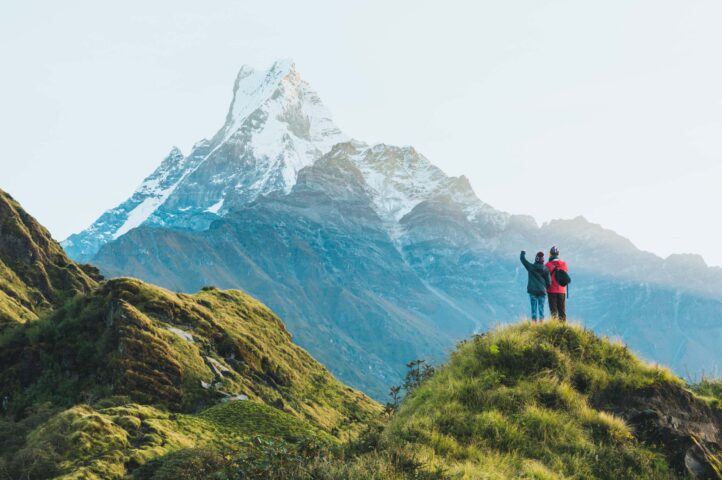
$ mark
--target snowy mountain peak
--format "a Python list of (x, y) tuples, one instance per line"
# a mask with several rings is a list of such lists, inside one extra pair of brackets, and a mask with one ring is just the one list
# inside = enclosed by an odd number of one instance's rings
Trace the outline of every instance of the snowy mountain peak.
[(300, 83), (300, 76), (295, 68), (295, 64), (290, 60), (277, 60), (267, 71), (258, 71), (247, 65), (243, 65), (239, 71), (234, 84), (232, 101), (226, 119), (226, 132), (233, 132), (241, 125), (246, 118), (276, 94), (284, 79), (298, 87)]
[(117, 207), (106, 212), (89, 228), (68, 238), (63, 244), (71, 257), (83, 261), (90, 260), (102, 245), (143, 224), (198, 230), (207, 228), (214, 219), (263, 195), (278, 191), (289, 192), (296, 181), (299, 170), (313, 163), (338, 143), (348, 140), (334, 124), (328, 111), (315, 91), (302, 79), (292, 60), (277, 60), (266, 70), (258, 70), (245, 65), (240, 69), (234, 84), (232, 100), (223, 127), (210, 139), (197, 142), (187, 157), (175, 146), (157, 169), (145, 179), (129, 199)]

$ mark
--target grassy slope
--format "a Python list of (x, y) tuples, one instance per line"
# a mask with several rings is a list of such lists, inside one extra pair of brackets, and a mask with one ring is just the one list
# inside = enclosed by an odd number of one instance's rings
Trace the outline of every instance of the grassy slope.
[(78, 266), (67, 257), (59, 244), (53, 240), (49, 232), (27, 213), (22, 208), (10, 195), (0, 189), (0, 328), (8, 324), (21, 323), (32, 320), (58, 306), (76, 294), (88, 292), (97, 285), (98, 274), (95, 268)]
[(231, 452), (241, 451), (245, 444), (258, 436), (281, 439), (292, 442), (308, 439), (327, 444), (335, 443), (334, 438), (304, 421), (259, 402), (251, 401), (233, 401), (215, 406), (199, 414), (179, 414), (146, 405), (132, 404), (104, 407), (100, 406), (78, 405), (57, 413), (26, 434), (25, 440), (11, 458), (4, 457), (5, 463), (27, 458), (29, 463), (40, 458), (46, 458), (46, 464), (34, 474), (43, 478), (50, 471), (53, 478), (72, 479), (108, 479), (123, 478), (128, 471), (171, 452), (182, 449), (202, 447)]
[[(207, 289), (194, 295), (176, 294), (133, 279), (117, 279), (106, 282), (90, 294), (77, 297), (52, 315), (20, 326), (0, 336), (0, 397), (8, 397), (6, 423), (0, 422), (0, 433), (22, 431), (0, 455), (0, 479), (4, 462), (17, 472), (19, 460), (37, 458), (42, 451), (46, 470), (68, 478), (119, 478), (148, 461), (180, 449), (202, 447), (237, 450), (255, 434), (292, 441), (308, 437), (315, 442), (335, 442), (353, 435), (377, 418), (382, 408), (366, 396), (340, 383), (321, 365), (295, 344), (279, 319), (261, 303), (241, 292)], [(10, 419), (28, 418), (38, 405), (47, 405), (51, 413), (24, 429)], [(219, 402), (240, 394), (250, 397), (248, 401)]]
[[(8, 195), (0, 190), (0, 414), (0, 478), (26, 477), (43, 478), (66, 475), (70, 478), (118, 478), (145, 462), (179, 449), (200, 447), (239, 449), (251, 436), (260, 435), (294, 441), (310, 436), (315, 442), (335, 442), (353, 435), (379, 416), (382, 406), (336, 380), (322, 365), (293, 343), (282, 322), (264, 305), (242, 292), (208, 288), (194, 295), (178, 294), (132, 279), (119, 279), (103, 282), (93, 267), (74, 264), (45, 230)], [(232, 400), (238, 395), (250, 400)]]
[(365, 419), (378, 413), (381, 408), (366, 396), (340, 383), (325, 368), (292, 342), (281, 321), (261, 303), (242, 292), (211, 289), (192, 295), (177, 294), (131, 279), (115, 279), (107, 282), (91, 294), (77, 298), (51, 316), (28, 324), (0, 337), (0, 364), (5, 366), (0, 374), (0, 395), (9, 397), (8, 411), (16, 414), (33, 403), (48, 401), (55, 405), (66, 406), (111, 395), (126, 395), (136, 402), (161, 405), (173, 411), (196, 411), (230, 395), (243, 395), (275, 406), (335, 434), (355, 429)]
[(645, 365), (637, 359), (622, 345), (608, 342), (581, 328), (552, 322), (539, 327), (526, 323), (503, 328), (465, 343), (453, 354), (449, 362), (405, 402), (384, 435), (389, 445), (411, 444), (426, 464), (444, 466), (449, 474), (467, 478), (641, 478), (658, 479), (674, 477), (663, 454), (639, 441), (630, 427), (621, 419), (594, 407), (620, 397), (657, 386), (681, 389), (684, 383), (666, 370)]

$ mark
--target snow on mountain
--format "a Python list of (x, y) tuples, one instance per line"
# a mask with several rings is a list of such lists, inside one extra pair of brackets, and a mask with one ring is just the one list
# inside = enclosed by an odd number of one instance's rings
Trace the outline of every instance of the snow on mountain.
[(104, 244), (118, 237), (141, 224), (166, 200), (169, 195), (187, 175), (191, 171), (196, 167), (199, 159), (192, 157), (184, 157), (182, 153), (178, 148), (174, 147), (158, 168), (142, 182), (130, 198), (117, 207), (107, 211), (85, 231), (71, 236), (61, 243), (71, 257), (85, 262)]
[(72, 258), (84, 261), (91, 259), (102, 245), (143, 224), (192, 229), (204, 229), (216, 218), (235, 206), (242, 206), (261, 195), (277, 191), (289, 192), (294, 184), (299, 170), (310, 164), (346, 138), (334, 124), (329, 113), (318, 96), (300, 76), (291, 60), (276, 61), (267, 71), (258, 71), (245, 65), (240, 69), (234, 85), (233, 98), (224, 125), (211, 140), (200, 140), (186, 158), (175, 148), (156, 170), (146, 178), (130, 198), (117, 207), (106, 212), (86, 230), (71, 236), (62, 243)]
[(369, 196), (376, 212), (387, 224), (392, 237), (396, 237), (400, 232), (398, 223), (418, 205), (423, 202), (442, 198), (458, 205), (470, 221), (492, 222), (501, 227), (508, 221), (509, 215), (499, 211), (481, 201), (475, 194), (466, 177), (450, 177), (411, 146), (399, 147), (382, 144), (371, 146), (358, 142), (351, 142), (352, 148), (349, 157), (363, 175)]

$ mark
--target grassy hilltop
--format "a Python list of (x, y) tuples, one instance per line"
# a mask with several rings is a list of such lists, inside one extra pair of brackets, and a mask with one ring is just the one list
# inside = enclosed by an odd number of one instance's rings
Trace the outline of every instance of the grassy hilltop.
[(383, 434), (384, 441), (391, 445), (412, 448), (426, 466), (442, 468), (450, 478), (528, 478), (551, 479), (574, 478), (644, 479), (687, 478), (688, 464), (703, 478), (719, 478), (718, 449), (722, 416), (718, 401), (693, 394), (681, 380), (665, 369), (640, 362), (624, 345), (599, 338), (580, 326), (549, 322), (540, 327), (525, 323), (501, 328), (463, 343), (451, 357), (450, 361), (406, 400)]

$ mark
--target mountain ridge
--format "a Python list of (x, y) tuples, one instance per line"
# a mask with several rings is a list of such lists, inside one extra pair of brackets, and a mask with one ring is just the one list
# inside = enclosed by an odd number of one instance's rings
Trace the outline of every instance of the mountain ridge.
[(94, 267), (77, 265), (68, 258), (59, 244), (53, 240), (49, 232), (22, 209), (19, 203), (4, 191), (0, 190), (0, 236), (4, 240), (0, 244), (0, 323), (0, 329), (10, 324), (37, 318), (45, 312), (60, 305), (77, 294), (86, 293), (96, 286), (98, 281), (102, 278)]

